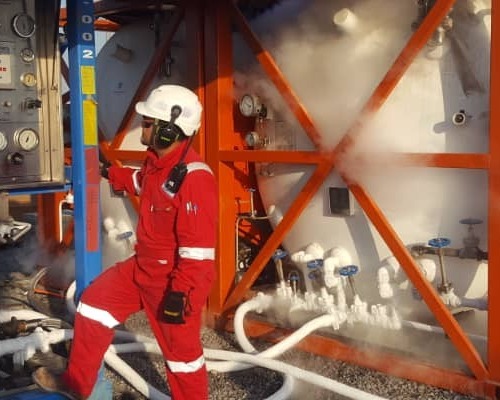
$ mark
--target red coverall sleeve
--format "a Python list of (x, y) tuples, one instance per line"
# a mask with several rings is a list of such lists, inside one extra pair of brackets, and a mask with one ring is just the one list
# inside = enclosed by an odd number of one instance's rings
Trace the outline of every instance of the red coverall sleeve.
[(215, 276), (215, 270), (214, 265), (218, 210), (217, 201), (218, 195), (214, 176), (207, 171), (201, 170), (189, 173), (186, 177), (178, 194), (180, 202), (176, 226), (176, 232), (179, 249), (178, 263), (172, 274), (171, 290), (187, 293), (198, 287), (202, 288), (210, 286)]
[(127, 167), (121, 167), (111, 166), (108, 171), (109, 175), (109, 181), (115, 191), (125, 191), (130, 194), (136, 195), (140, 193), (142, 183), (143, 171), (144, 167), (140, 169), (135, 169)]

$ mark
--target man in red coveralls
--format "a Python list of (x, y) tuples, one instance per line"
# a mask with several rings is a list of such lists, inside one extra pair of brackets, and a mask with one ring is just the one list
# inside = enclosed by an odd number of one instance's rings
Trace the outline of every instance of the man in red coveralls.
[(106, 270), (84, 290), (75, 315), (74, 336), (67, 368), (61, 375), (56, 375), (43, 366), (34, 372), (33, 379), (42, 389), (63, 394), (72, 399), (85, 399), (90, 396), (102, 364), (103, 357), (114, 336), (113, 328), (122, 323), (133, 313), (144, 309), (165, 359), (167, 376), (173, 400), (195, 400), (208, 398), (208, 380), (200, 337), (203, 307), (206, 302), (215, 276), (214, 257), (217, 217), (217, 196), (215, 179), (210, 169), (190, 146), (193, 137), (200, 127), (202, 107), (197, 97), (192, 91), (178, 85), (162, 85), (152, 91), (146, 101), (137, 103), (135, 108), (137, 113), (143, 116), (141, 142), (148, 147), (146, 159), (141, 169), (112, 167), (102, 172), (115, 190), (140, 195), (140, 201), (136, 254)]

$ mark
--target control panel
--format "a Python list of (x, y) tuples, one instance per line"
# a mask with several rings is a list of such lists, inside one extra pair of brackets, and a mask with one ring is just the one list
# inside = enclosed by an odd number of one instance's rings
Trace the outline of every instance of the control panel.
[(64, 183), (64, 148), (62, 128), (62, 111), (60, 87), (60, 59), (58, 41), (59, 17), (58, 1), (54, 0), (0, 0), (0, 190), (15, 188), (27, 188), (50, 185), (59, 185)]

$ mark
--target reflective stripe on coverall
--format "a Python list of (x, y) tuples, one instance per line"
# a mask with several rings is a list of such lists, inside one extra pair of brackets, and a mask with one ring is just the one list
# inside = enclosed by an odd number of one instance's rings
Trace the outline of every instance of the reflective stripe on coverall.
[[(116, 190), (126, 190), (132, 194), (140, 189), (141, 197), (137, 236), (136, 254), (106, 270), (84, 290), (75, 317), (75, 332), (68, 367), (63, 376), (68, 385), (85, 396), (89, 396), (97, 378), (103, 356), (113, 338), (113, 328), (122, 323), (133, 313), (143, 309), (165, 358), (168, 382), (173, 400), (187, 400), (208, 399), (208, 380), (200, 337), (203, 307), (206, 303), (215, 275), (214, 262), (217, 208), (217, 194), (215, 180), (207, 166), (200, 168), (201, 160), (191, 148), (185, 156), (189, 171), (179, 191), (174, 197), (170, 197), (163, 191), (162, 185), (171, 169), (178, 162), (183, 146), (179, 146), (171, 157), (158, 159), (154, 153), (149, 153), (144, 165), (139, 172), (128, 168), (116, 169), (110, 168), (110, 182)], [(185, 324), (167, 324), (161, 321), (162, 302), (167, 290), (180, 291), (187, 295)], [(198, 167), (189, 168), (190, 163)]]

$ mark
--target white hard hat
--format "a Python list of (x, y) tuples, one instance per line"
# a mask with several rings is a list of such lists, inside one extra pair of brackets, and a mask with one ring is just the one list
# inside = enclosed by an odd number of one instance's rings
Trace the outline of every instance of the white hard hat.
[(174, 123), (180, 128), (186, 136), (191, 136), (195, 134), (201, 125), (202, 106), (196, 94), (190, 90), (182, 86), (176, 85), (161, 85), (152, 91), (149, 95), (146, 101), (136, 103), (135, 108), (136, 112), (141, 115), (165, 121), (169, 121), (171, 117), (172, 107), (179, 106), (182, 111)]

